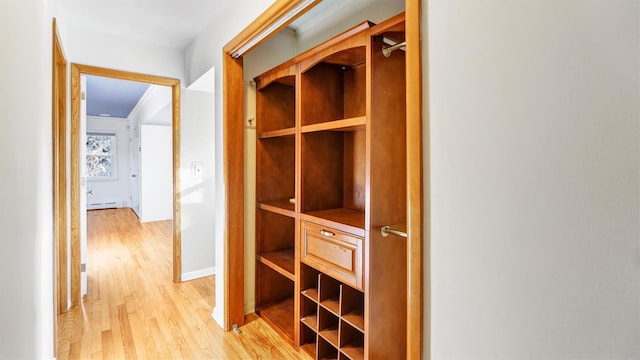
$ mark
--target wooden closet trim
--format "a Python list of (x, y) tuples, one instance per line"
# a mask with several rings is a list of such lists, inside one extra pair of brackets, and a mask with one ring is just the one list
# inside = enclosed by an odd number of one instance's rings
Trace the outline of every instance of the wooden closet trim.
[(175, 79), (79, 64), (71, 64), (71, 217), (71, 306), (77, 306), (80, 302), (80, 282), (81, 270), (80, 247), (80, 126), (80, 76), (84, 74), (141, 82), (172, 87), (172, 142), (173, 164), (173, 276), (174, 282), (180, 282), (182, 269), (181, 262), (181, 203), (179, 175), (180, 165), (180, 81)]
[[(231, 55), (239, 48), (253, 39), (257, 34), (276, 22), (280, 15), (299, 4), (303, 0), (282, 0), (276, 2), (223, 48), (223, 94), (224, 157), (226, 212), (225, 241), (225, 287), (224, 328), (229, 331), (233, 324), (244, 325), (244, 258), (243, 149), (239, 144), (243, 143), (243, 120), (244, 116), (243, 95), (243, 77), (242, 56), (234, 60)], [(407, 139), (408, 231), (408, 300), (407, 341), (409, 358), (430, 358), (429, 346), (430, 330), (423, 325), (423, 307), (429, 314), (430, 304), (429, 298), (423, 298), (423, 254), (429, 259), (429, 230), (423, 233), (423, 159), (422, 126), (423, 118), (422, 107), (421, 18), (421, 0), (405, 0), (407, 55), (407, 74), (413, 74), (407, 77)], [(277, 32), (279, 28), (253, 47), (254, 48)], [(427, 132), (428, 130), (428, 110), (424, 119)], [(428, 191), (424, 196), (428, 203), (429, 196)], [(428, 146), (428, 132), (425, 141)], [(428, 152), (423, 158), (429, 159)]]
[[(406, 68), (407, 75), (406, 79), (407, 153), (407, 230), (408, 234), (407, 253), (408, 296), (407, 301), (407, 358), (411, 359), (430, 358), (430, 295), (423, 299), (423, 292), (430, 294), (429, 256), (430, 252), (430, 229), (429, 203), (430, 195), (429, 186), (423, 187), (423, 165), (427, 174), (424, 180), (429, 185), (429, 128), (428, 85), (424, 89), (427, 100), (423, 103), (423, 83), (428, 84), (428, 69), (422, 69), (422, 46), (428, 49), (428, 38), (427, 29), (421, 29), (421, 20), (427, 17), (427, 13), (422, 13), (421, 0), (406, 0), (405, 6)], [(424, 139), (426, 145), (423, 159), (423, 120), (425, 128)], [(424, 289), (423, 266), (426, 270), (426, 289)], [(423, 322), (423, 313), (427, 316), (426, 326)], [(421, 35), (425, 43), (421, 44)], [(422, 107), (426, 107), (424, 114)]]

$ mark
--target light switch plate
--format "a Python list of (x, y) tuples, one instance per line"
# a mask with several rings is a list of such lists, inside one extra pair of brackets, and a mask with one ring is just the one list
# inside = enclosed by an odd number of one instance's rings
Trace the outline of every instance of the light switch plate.
[(201, 177), (203, 172), (203, 166), (201, 162), (196, 162), (192, 163), (192, 175), (195, 177)]

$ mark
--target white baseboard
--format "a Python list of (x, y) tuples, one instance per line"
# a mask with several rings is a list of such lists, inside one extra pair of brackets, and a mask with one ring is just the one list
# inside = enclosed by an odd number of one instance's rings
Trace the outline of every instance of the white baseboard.
[(221, 306), (214, 306), (213, 310), (211, 315), (214, 320), (220, 327), (224, 329), (224, 315), (222, 312), (223, 307)]
[(215, 273), (215, 267), (209, 267), (211, 268), (207, 268), (187, 273), (183, 273), (181, 276), (181, 281), (188, 281), (208, 276), (216, 274)]

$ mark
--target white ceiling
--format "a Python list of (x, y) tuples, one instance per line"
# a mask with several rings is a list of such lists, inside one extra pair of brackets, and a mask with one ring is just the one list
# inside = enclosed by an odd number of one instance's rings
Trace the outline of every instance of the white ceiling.
[(206, 26), (217, 13), (218, 17), (232, 0), (61, 0), (59, 6), (67, 21), (72, 22), (74, 26), (173, 48), (185, 49), (192, 41)]

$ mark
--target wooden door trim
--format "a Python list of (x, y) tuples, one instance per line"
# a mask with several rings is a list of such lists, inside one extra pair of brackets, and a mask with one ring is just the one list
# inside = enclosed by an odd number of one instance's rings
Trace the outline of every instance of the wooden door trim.
[[(234, 323), (240, 325), (244, 322), (239, 315), (243, 312), (244, 302), (244, 253), (243, 181), (229, 181), (243, 178), (243, 148), (239, 146), (243, 140), (243, 78), (241, 57), (233, 62), (230, 56), (259, 33), (275, 22), (285, 9), (292, 9), (302, 0), (283, 0), (276, 2), (252, 23), (229, 42), (223, 49), (224, 94), (223, 99), (223, 122), (225, 138), (224, 153), (226, 216), (224, 247), (225, 251), (224, 328), (228, 331)], [(423, 195), (428, 205), (429, 193), (423, 194), (422, 100), (422, 79), (420, 74), (427, 75), (427, 71), (422, 72), (421, 53), (421, 0), (405, 0), (407, 54), (407, 74), (413, 74), (407, 77), (407, 170), (408, 200), (407, 204), (408, 218), (408, 301), (407, 341), (409, 358), (430, 358), (429, 333), (423, 336), (424, 326), (422, 319), (424, 308), (429, 315), (430, 304), (429, 298), (423, 298), (423, 259), (429, 259), (429, 231), (423, 231)], [(428, 115), (424, 126), (428, 132)], [(234, 277), (230, 278), (229, 274), (233, 268)], [(240, 196), (239, 200), (230, 196)], [(428, 172), (428, 162), (425, 166)], [(424, 159), (430, 158), (425, 154)]]
[[(67, 108), (67, 61), (58, 31), (55, 17), (52, 22), (52, 163), (53, 223), (54, 274), (54, 284), (53, 305), (55, 314), (60, 314), (67, 311), (68, 301), (68, 294), (67, 269), (68, 263), (67, 244), (67, 188), (66, 153), (67, 138), (66, 134)], [(58, 327), (57, 316), (54, 316), (53, 334), (54, 338), (54, 355), (57, 351), (57, 335)]]
[[(423, 225), (424, 214), (429, 214), (429, 186), (423, 195), (423, 167), (429, 172), (428, 153), (423, 155), (423, 115), (425, 115), (425, 144), (429, 143), (428, 128), (429, 130), (428, 103), (423, 104), (422, 90), (423, 76), (428, 76), (428, 69), (422, 69), (422, 46), (427, 47), (427, 29), (421, 29), (421, 17), (427, 15), (422, 13), (421, 0), (406, 0), (405, 7), (406, 21), (405, 25), (406, 53), (406, 102), (407, 126), (406, 130), (407, 148), (407, 228), (408, 232), (407, 255), (407, 279), (408, 283), (407, 306), (407, 357), (411, 359), (430, 358), (430, 334), (429, 321), (423, 324), (423, 315), (426, 308), (427, 318), (430, 313), (430, 298), (423, 299), (423, 259), (429, 259), (430, 243), (429, 229), (425, 231), (423, 227), (430, 228), (428, 219)], [(427, 208), (425, 209), (423, 199), (426, 199)], [(428, 174), (424, 180), (429, 182)], [(421, 44), (421, 35), (425, 43)], [(428, 94), (428, 86), (424, 91)], [(427, 294), (430, 289), (427, 284)], [(422, 106), (426, 108), (422, 113)], [(426, 269), (430, 269), (426, 263)], [(423, 257), (425, 251), (427, 255)]]
[(52, 124), (53, 184), (53, 217), (55, 275), (54, 306), (57, 314), (67, 312), (68, 295), (67, 270), (68, 259), (67, 250), (67, 217), (66, 156), (66, 125), (67, 99), (66, 86), (67, 62), (58, 31), (55, 17), (52, 24), (53, 42), (52, 71), (53, 75), (52, 92)]
[(176, 283), (181, 281), (181, 209), (179, 173), (180, 167), (180, 80), (157, 76), (71, 63), (71, 203), (71, 300), (72, 306), (77, 306), (80, 302), (80, 277), (81, 273), (80, 246), (80, 125), (80, 75), (92, 75), (172, 87), (172, 110), (173, 194), (173, 279)]

